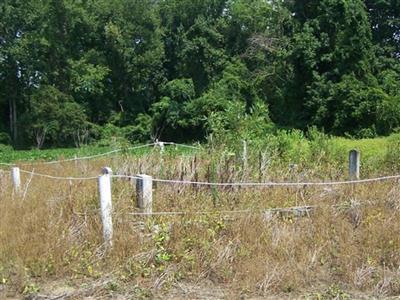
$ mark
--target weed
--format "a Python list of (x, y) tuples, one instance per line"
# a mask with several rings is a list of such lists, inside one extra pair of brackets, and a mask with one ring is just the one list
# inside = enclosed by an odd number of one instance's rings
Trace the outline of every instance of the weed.
[(25, 285), (22, 292), (25, 295), (29, 295), (36, 294), (40, 291), (40, 287), (35, 283), (29, 283)]
[[(118, 281), (112, 281), (104, 288), (111, 292), (134, 285), (132, 294), (139, 298), (151, 298), (158, 289), (166, 288), (183, 279), (195, 282), (205, 279), (248, 294), (294, 293), (313, 288), (316, 284), (326, 286), (326, 282), (338, 282), (313, 295), (319, 299), (347, 299), (348, 295), (342, 287), (363, 291), (372, 290), (378, 295), (391, 295), (399, 291), (400, 231), (398, 224), (400, 213), (398, 201), (400, 193), (397, 182), (377, 182), (355, 186), (317, 187), (280, 187), (270, 188), (208, 187), (193, 185), (158, 184), (154, 189), (153, 211), (158, 212), (187, 212), (183, 215), (142, 217), (128, 214), (136, 210), (133, 183), (113, 177), (113, 247), (108, 251), (104, 251), (96, 181), (59, 181), (33, 176), (25, 197), (13, 192), (9, 175), (0, 172), (0, 284), (12, 285), (25, 293), (38, 293), (39, 286), (31, 281), (67, 278), (98, 280), (110, 273), (117, 274)], [(296, 132), (284, 135), (284, 141), (274, 141), (267, 145), (248, 143), (248, 171), (243, 174), (241, 156), (218, 150), (218, 145), (213, 153), (202, 151), (193, 156), (175, 151), (148, 151), (142, 154), (99, 158), (95, 160), (35, 166), (35, 172), (61, 176), (95, 176), (106, 165), (120, 173), (134, 175), (140, 171), (159, 178), (204, 181), (281, 181), (346, 180), (346, 149), (354, 146), (352, 141), (331, 138), (324, 135), (314, 136), (311, 143)], [(316, 207), (312, 214), (294, 215), (289, 211), (265, 217), (265, 210), (276, 207), (302, 206), (309, 205)], [(366, 172), (377, 175), (388, 171), (387, 165), (374, 162), (371, 153), (378, 153), (384, 161), (385, 147), (379, 147), (363, 157), (373, 166)], [(361, 149), (374, 142), (363, 140)], [(27, 182), (27, 174), (21, 174), (22, 184)], [(251, 213), (232, 213), (232, 211), (250, 211)], [(296, 163), (296, 167), (288, 168), (288, 163)]]

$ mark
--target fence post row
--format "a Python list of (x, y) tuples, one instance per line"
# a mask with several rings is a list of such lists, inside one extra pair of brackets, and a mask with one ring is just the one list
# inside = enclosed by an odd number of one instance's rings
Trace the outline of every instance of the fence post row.
[(112, 222), (112, 204), (111, 181), (112, 170), (108, 167), (102, 168), (102, 174), (98, 178), (98, 183), (100, 202), (101, 213), (101, 217), (103, 228), (103, 235), (104, 241), (107, 246), (112, 246), (113, 227)]
[(21, 183), (20, 176), (20, 169), (17, 167), (12, 167), (11, 169), (12, 181), (14, 189), (17, 192), (19, 192)]
[(358, 180), (360, 177), (360, 152), (356, 150), (351, 150), (349, 154), (349, 174), (350, 180)]
[[(107, 245), (112, 246), (113, 227), (112, 220), (112, 197), (111, 186), (112, 170), (108, 167), (103, 167), (101, 174), (98, 178), (98, 186), (100, 201), (101, 213), (101, 217), (103, 228), (103, 234), (104, 240)], [(137, 205), (139, 209), (141, 209), (144, 214), (152, 214), (152, 208), (153, 180), (151, 176), (143, 174), (137, 175), (136, 185)], [(358, 180), (360, 177), (360, 152), (356, 150), (351, 150), (349, 154), (349, 172), (350, 180)], [(11, 176), (14, 190), (18, 192), (21, 186), (20, 169), (17, 167), (11, 167)], [(243, 162), (247, 164), (247, 145), (246, 141), (243, 141)]]
[(153, 184), (152, 177), (148, 175), (142, 174), (136, 176), (139, 178), (136, 181), (137, 206), (141, 209), (143, 213), (147, 214), (151, 214), (152, 212), (152, 191), (153, 187), (152, 186)]

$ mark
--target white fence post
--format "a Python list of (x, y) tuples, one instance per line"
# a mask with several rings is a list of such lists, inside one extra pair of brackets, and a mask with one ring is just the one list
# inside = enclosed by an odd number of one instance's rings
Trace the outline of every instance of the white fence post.
[(349, 154), (349, 174), (350, 180), (358, 180), (360, 177), (360, 152), (356, 150), (351, 150)]
[(248, 158), (247, 151), (247, 144), (246, 140), (243, 140), (242, 142), (243, 146), (243, 150), (242, 155), (243, 164), (246, 168), (247, 166), (247, 162)]
[(158, 144), (160, 148), (160, 152), (163, 153), (165, 148), (164, 143), (165, 142), (158, 142)]
[(18, 192), (20, 191), (20, 187), (21, 183), (20, 178), (20, 169), (17, 167), (12, 167), (11, 171), (13, 186), (15, 191)]
[(141, 174), (136, 176), (139, 178), (136, 181), (136, 185), (137, 203), (138, 207), (142, 210), (143, 213), (147, 214), (151, 214), (152, 212), (152, 192), (153, 186), (152, 177), (148, 175)]
[(242, 140), (243, 147), (242, 158), (242, 169), (243, 167), (242, 174), (243, 172), (242, 176), (243, 182), (247, 177), (248, 170), (247, 172), (248, 166), (248, 151), (247, 142), (246, 140)]
[(111, 177), (112, 171), (110, 167), (106, 167), (102, 169), (102, 175), (98, 179), (98, 185), (99, 191), (101, 212), (101, 216), (103, 228), (103, 237), (105, 242), (108, 246), (112, 246), (113, 225), (112, 224), (112, 205), (111, 182)]

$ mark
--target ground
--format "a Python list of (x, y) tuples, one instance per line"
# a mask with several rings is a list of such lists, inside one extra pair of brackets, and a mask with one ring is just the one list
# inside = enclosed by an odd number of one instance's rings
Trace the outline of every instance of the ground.
[(24, 295), (8, 289), (4, 286), (0, 284), (0, 299), (9, 300), (65, 300), (82, 299), (86, 300), (103, 299), (126, 300), (131, 299), (178, 299), (210, 300), (225, 299), (250, 299), (259, 300), (264, 299), (268, 300), (277, 299), (316, 299), (320, 300), (325, 299), (358, 299), (362, 300), (367, 299), (382, 299), (389, 300), (400, 299), (400, 296), (392, 297), (386, 297), (376, 296), (371, 293), (363, 293), (351, 291), (346, 292), (341, 290), (337, 295), (328, 293), (328, 288), (320, 288), (313, 292), (290, 294), (280, 294), (260, 296), (243, 293), (237, 294), (233, 293), (229, 288), (219, 285), (217, 285), (210, 281), (204, 281), (196, 283), (192, 282), (178, 282), (167, 291), (149, 292), (151, 291), (140, 290), (135, 287), (126, 287), (119, 291), (113, 291), (103, 288), (110, 283), (110, 279), (100, 280), (80, 284), (62, 281), (56, 281), (47, 283), (42, 286), (40, 292)]

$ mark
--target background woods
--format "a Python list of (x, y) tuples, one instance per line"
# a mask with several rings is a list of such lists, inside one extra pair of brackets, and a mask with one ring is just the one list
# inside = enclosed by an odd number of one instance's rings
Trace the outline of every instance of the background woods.
[(180, 141), (201, 140), (211, 133), (263, 134), (281, 128), (305, 129), (314, 125), (328, 133), (358, 137), (370, 137), (389, 134), (400, 126), (400, 2), (396, 0), (365, 1), (357, 0), (287, 1), (241, 0), (171, 0), (167, 1), (135, 0), (2, 0), (0, 6), (0, 142), (18, 147), (39, 147), (76, 146), (111, 135), (118, 135), (128, 140), (169, 139)]

